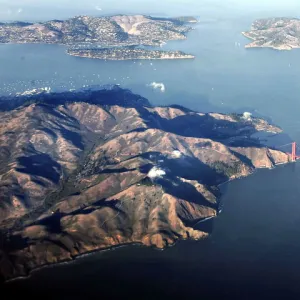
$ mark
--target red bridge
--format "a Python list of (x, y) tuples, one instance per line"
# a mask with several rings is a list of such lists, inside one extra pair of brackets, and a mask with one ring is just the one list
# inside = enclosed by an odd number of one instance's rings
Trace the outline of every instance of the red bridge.
[(286, 153), (290, 155), (291, 159), (292, 162), (296, 162), (299, 158), (300, 160), (300, 156), (297, 155), (297, 143), (295, 142), (291, 142), (293, 143), (286, 144), (278, 147), (274, 147), (279, 150), (279, 148), (290, 146), (292, 146), (292, 151), (291, 153), (287, 151)]
[(297, 146), (296, 142), (293, 142), (292, 145), (292, 151), (291, 155), (292, 157), (292, 161), (294, 162), (299, 159), (300, 159), (300, 156), (297, 156)]

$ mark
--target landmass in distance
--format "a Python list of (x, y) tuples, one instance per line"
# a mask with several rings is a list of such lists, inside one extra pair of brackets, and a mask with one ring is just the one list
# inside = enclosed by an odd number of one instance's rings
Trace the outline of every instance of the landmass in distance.
[(78, 56), (108, 60), (147, 59), (170, 59), (193, 58), (195, 56), (178, 51), (164, 51), (155, 49), (172, 40), (185, 40), (188, 32), (192, 29), (188, 24), (196, 23), (197, 19), (190, 17), (166, 18), (158, 18), (140, 15), (117, 15), (109, 17), (101, 17), (79, 16), (64, 21), (56, 20), (40, 23), (26, 23), (22, 22), (6, 23), (0, 23), (0, 43), (35, 43), (62, 44), (68, 46), (68, 54)]
[(244, 36), (254, 41), (247, 45), (246, 44), (246, 48), (266, 47), (271, 48), (278, 50), (291, 50), (296, 48), (300, 48), (300, 20), (296, 18), (269, 18), (267, 19), (260, 19), (255, 21), (252, 25), (251, 30), (247, 32), (243, 32)]

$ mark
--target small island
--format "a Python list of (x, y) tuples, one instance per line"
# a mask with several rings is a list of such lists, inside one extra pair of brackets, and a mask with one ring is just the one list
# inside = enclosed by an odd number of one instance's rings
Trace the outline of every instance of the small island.
[[(0, 43), (35, 43), (58, 44), (66, 45), (68, 49), (67, 53), (71, 55), (103, 59), (125, 60), (130, 59), (164, 59), (193, 58), (193, 56), (177, 51), (158, 51), (154, 48), (159, 47), (172, 40), (183, 40), (187, 38), (187, 34), (192, 28), (188, 24), (196, 23), (197, 19), (190, 17), (166, 18), (157, 18), (148, 16), (138, 15), (131, 16), (125, 15), (115, 15), (117, 16), (104, 17), (78, 16), (65, 21), (59, 20), (55, 20), (39, 23), (28, 23), (22, 22), (4, 23), (0, 23)], [(136, 47), (144, 46), (153, 47), (146, 50), (142, 50)], [(93, 50), (100, 47), (103, 50)], [(85, 49), (85, 51), (79, 50), (77, 49)]]
[(69, 55), (81, 57), (98, 59), (105, 60), (143, 60), (147, 59), (150, 60), (173, 59), (191, 59), (195, 58), (195, 56), (187, 54), (183, 52), (179, 51), (169, 51), (153, 50), (149, 50), (132, 47), (122, 47), (120, 48), (115, 47), (111, 48), (89, 49), (70, 49), (66, 51)]
[(278, 50), (291, 50), (296, 48), (300, 48), (300, 19), (294, 18), (271, 18), (267, 19), (261, 19), (257, 20), (253, 23), (250, 31), (241, 33), (246, 37), (254, 41), (244, 47), (248, 48), (255, 48), (259, 47), (264, 48), (266, 47), (271, 48)]

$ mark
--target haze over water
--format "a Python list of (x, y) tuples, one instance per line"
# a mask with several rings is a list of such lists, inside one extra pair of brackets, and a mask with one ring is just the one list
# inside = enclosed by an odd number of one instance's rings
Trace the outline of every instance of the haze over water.
[[(224, 3), (205, 6), (204, 1), (197, 6), (194, 1), (188, 1), (194, 5), (162, 5), (149, 12), (173, 16), (187, 14), (199, 16), (200, 22), (184, 41), (168, 43), (163, 49), (177, 49), (196, 55), (196, 60), (150, 61), (122, 61), (110, 62), (72, 57), (65, 54), (64, 46), (48, 45), (0, 45), (0, 94), (5, 95), (38, 87), (50, 86), (54, 90), (68, 90), (89, 85), (115, 83), (147, 98), (155, 105), (178, 104), (201, 111), (240, 112), (249, 111), (272, 119), (274, 123), (282, 127), (290, 139), (300, 143), (300, 50), (286, 51), (281, 52), (269, 49), (245, 49), (244, 45), (249, 41), (240, 34), (250, 28), (252, 21), (260, 17), (281, 16), (295, 16), (295, 6), (276, 6), (272, 9), (265, 4), (249, 6), (249, 10), (233, 1), (228, 6)], [(172, 296), (182, 294), (187, 296), (230, 295), (231, 299), (249, 299), (267, 297), (292, 299), (298, 292), (300, 254), (300, 220), (299, 216), (300, 204), (300, 170), (299, 165), (287, 165), (271, 171), (263, 170), (248, 178), (230, 183), (223, 191), (224, 210), (218, 218), (205, 224), (213, 233), (208, 241), (194, 242), (182, 242), (167, 251), (160, 252), (138, 247), (128, 247), (83, 258), (70, 265), (51, 268), (36, 272), (29, 281), (21, 281), (18, 286), (47, 290), (51, 287), (57, 287), (57, 299), (68, 299), (68, 295), (61, 294), (61, 288), (71, 287), (75, 295), (80, 296), (109, 295), (113, 297), (129, 295), (142, 299), (155, 295)], [(165, 83), (166, 91), (163, 93), (146, 86), (154, 82)], [(274, 145), (281, 145), (281, 140), (275, 140)]]

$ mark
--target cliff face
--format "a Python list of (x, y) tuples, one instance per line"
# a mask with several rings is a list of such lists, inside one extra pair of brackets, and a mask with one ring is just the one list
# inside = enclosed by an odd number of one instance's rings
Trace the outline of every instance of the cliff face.
[[(228, 115), (199, 113), (180, 107), (152, 107), (146, 100), (116, 87), (112, 90), (30, 96), (11, 100), (10, 109), (0, 112), (0, 181), (1, 274), (6, 278), (27, 274), (30, 270), (43, 265), (71, 259), (83, 253), (126, 243), (137, 243), (162, 248), (172, 244), (179, 239), (200, 239), (208, 234), (195, 229), (195, 224), (203, 219), (217, 215), (219, 190), (216, 185), (226, 180), (249, 175), (255, 168), (272, 167), (278, 163), (287, 163), (290, 158), (287, 154), (258, 145), (256, 140), (252, 140), (251, 135), (259, 131), (281, 132), (279, 128), (259, 119), (246, 120)], [(22, 106), (22, 100), (28, 104)]]
[(251, 30), (247, 32), (243, 32), (244, 36), (254, 41), (249, 44), (245, 48), (262, 47), (267, 47), (279, 50), (290, 50), (296, 48), (300, 48), (300, 20), (293, 18), (271, 18), (269, 19), (264, 19), (256, 20), (253, 24)]

